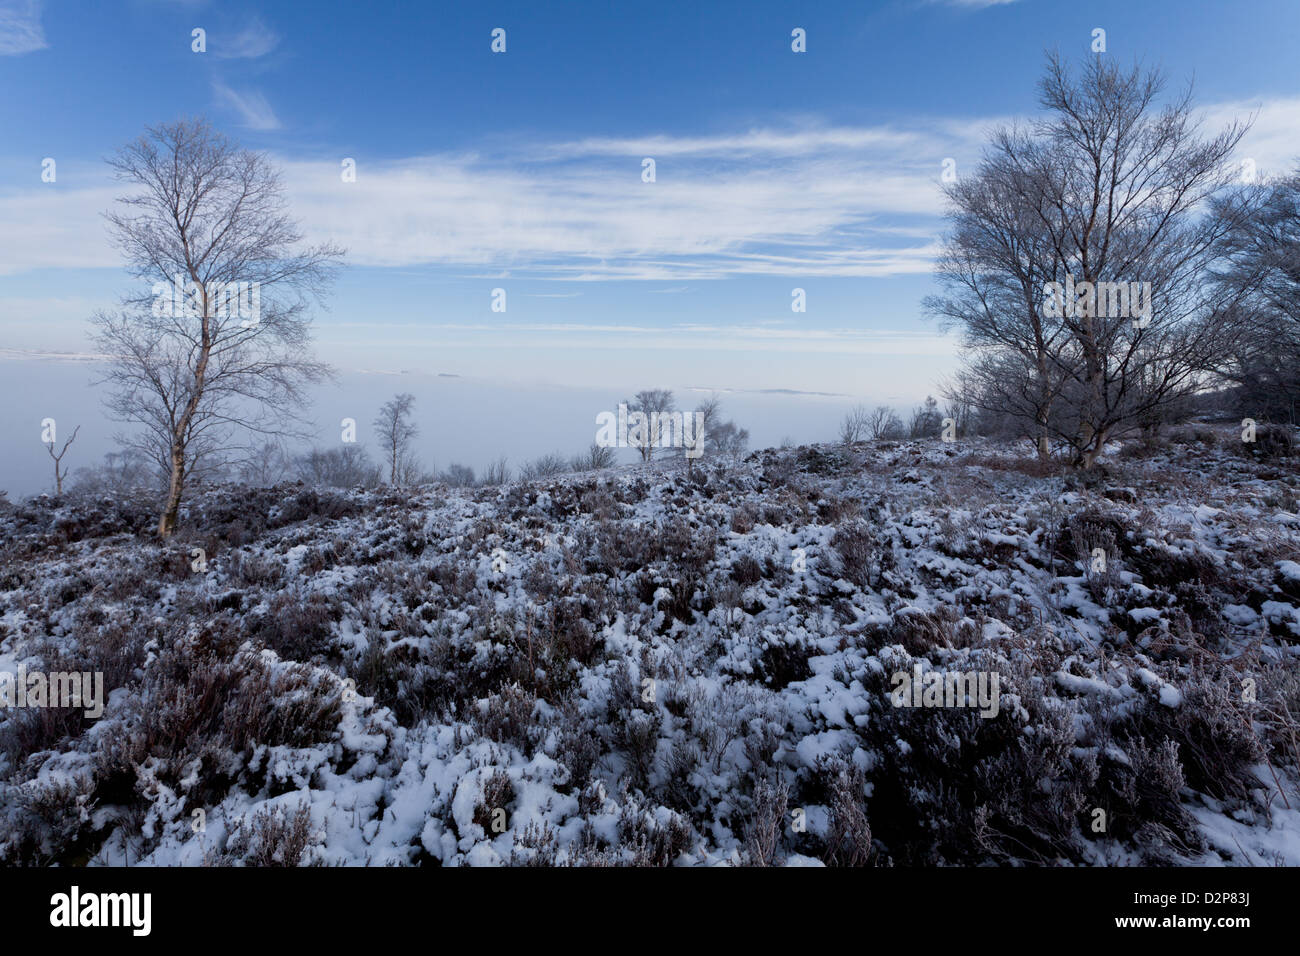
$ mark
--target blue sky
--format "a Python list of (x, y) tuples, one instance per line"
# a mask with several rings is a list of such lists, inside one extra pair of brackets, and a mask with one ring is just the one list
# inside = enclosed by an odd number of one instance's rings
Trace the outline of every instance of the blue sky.
[[(1163, 65), (1174, 89), (1191, 78), (1211, 125), (1256, 112), (1256, 127), (1242, 149), (1268, 173), (1300, 155), (1300, 78), (1292, 45), (1300, 30), (1300, 4), (1290, 0), (1096, 2), (891, 0), (844, 3), (353, 3), (0, 1), (0, 346), (11, 358), (35, 351), (83, 352), (87, 316), (129, 288), (100, 216), (118, 192), (102, 159), (151, 124), (197, 113), (281, 163), (294, 212), (313, 239), (332, 238), (349, 249), (349, 265), (317, 326), (320, 355), (348, 372), (429, 374), (522, 384), (802, 391), (911, 404), (956, 366), (959, 348), (918, 314), (943, 224), (938, 180), (945, 158), (972, 169), (989, 125), (1032, 114), (1045, 50), (1087, 57), (1094, 27), (1106, 30), (1107, 56)], [(806, 30), (807, 53), (791, 52), (793, 28)], [(489, 310), (495, 287), (508, 293), (505, 314)], [(356, 183), (341, 182), (342, 159), (356, 159)], [(206, 30), (206, 53), (191, 52), (191, 30)], [(806, 291), (807, 312), (791, 312), (792, 289)], [(496, 27), (506, 29), (506, 53), (489, 50)], [(46, 157), (57, 162), (57, 181), (40, 181)], [(641, 181), (644, 158), (656, 160), (656, 182)]]

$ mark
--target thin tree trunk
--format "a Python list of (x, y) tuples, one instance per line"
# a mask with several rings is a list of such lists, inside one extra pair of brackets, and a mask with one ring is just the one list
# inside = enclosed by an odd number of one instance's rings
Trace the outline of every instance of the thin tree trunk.
[(171, 450), (171, 465), (168, 496), (160, 518), (157, 532), (160, 537), (166, 537), (171, 535), (177, 525), (179, 506), (183, 491), (184, 466), (183, 449), (174, 443)]
[(191, 268), (190, 275), (202, 293), (202, 316), (200, 350), (195, 367), (193, 391), (180, 418), (174, 426), (171, 448), (171, 468), (168, 495), (165, 506), (159, 520), (158, 533), (160, 537), (169, 537), (174, 530), (177, 522), (179, 506), (183, 491), (185, 456), (185, 437), (205, 386), (206, 370), (212, 346), (210, 324), (210, 308), (208, 288)]
[(1051, 395), (1046, 364), (1043, 352), (1040, 350), (1038, 354), (1038, 371), (1040, 388), (1037, 419), (1039, 431), (1037, 442), (1038, 459), (1045, 464), (1050, 458), (1049, 430)]

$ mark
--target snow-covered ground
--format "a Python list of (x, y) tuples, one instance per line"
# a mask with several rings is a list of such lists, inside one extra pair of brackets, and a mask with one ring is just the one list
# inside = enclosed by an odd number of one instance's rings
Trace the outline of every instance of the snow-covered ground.
[[(735, 464), (670, 462), (483, 489), (333, 493), (292, 486), (195, 492), (175, 541), (154, 543), (150, 502), (28, 502), (0, 510), (0, 671), (103, 671), (110, 695), (102, 718), (33, 708), (0, 710), (0, 861), (78, 864), (752, 864), (1300, 864), (1300, 676), (1300, 480), (1294, 464), (1250, 460), (1224, 432), (1140, 455), (1115, 447), (1096, 486), (1041, 473), (1020, 449), (984, 442), (909, 442), (767, 450)], [(993, 715), (958, 696), (936, 706), (896, 706), (897, 674), (940, 673), (996, 678)]]

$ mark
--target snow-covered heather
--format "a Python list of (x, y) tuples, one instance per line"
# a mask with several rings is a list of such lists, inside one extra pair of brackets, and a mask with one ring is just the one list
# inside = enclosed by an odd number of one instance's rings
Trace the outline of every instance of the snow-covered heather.
[[(1228, 436), (1200, 433), (1146, 455), (1115, 448), (1097, 485), (1039, 474), (1018, 448), (981, 442), (906, 442), (764, 451), (736, 464), (671, 462), (484, 489), (331, 493), (288, 484), (272, 489), (217, 488), (194, 493), (174, 542), (152, 541), (150, 502), (35, 500), (0, 510), (0, 670), (102, 670), (110, 697), (102, 717), (14, 707), (0, 712), (0, 861), (45, 863), (445, 865), (548, 864), (1300, 864), (1300, 677), (1300, 481), (1293, 463), (1250, 460)], [(968, 707), (895, 707), (893, 674), (920, 670), (997, 675), (996, 716)]]

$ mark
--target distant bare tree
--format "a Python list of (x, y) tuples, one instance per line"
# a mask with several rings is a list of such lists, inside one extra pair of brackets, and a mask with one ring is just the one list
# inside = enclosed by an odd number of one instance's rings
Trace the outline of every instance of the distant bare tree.
[(63, 483), (69, 471), (66, 467), (60, 470), (61, 461), (77, 436), (80, 426), (74, 428), (73, 434), (64, 442), (61, 450), (56, 454), (54, 450), (55, 442), (53, 438), (47, 444), (47, 450), (54, 463), (55, 485), (56, 495), (62, 496), (63, 490)]
[(559, 475), (569, 470), (569, 466), (562, 454), (556, 453), (550, 453), (542, 456), (522, 466), (520, 470), (521, 477), (526, 480), (531, 480)]
[(720, 423), (722, 403), (720, 397), (712, 393), (708, 398), (701, 402), (696, 409), (697, 415), (701, 416), (702, 429), (705, 434), (714, 426)]
[(451, 462), (447, 469), (438, 478), (449, 487), (466, 488), (472, 487), (477, 483), (473, 467)]
[(847, 445), (861, 441), (866, 435), (868, 423), (871, 414), (865, 405), (859, 404), (853, 407), (845, 416), (840, 425), (840, 440)]
[(320, 487), (351, 488), (358, 487), (369, 488), (380, 484), (381, 470), (372, 461), (362, 445), (346, 444), (340, 448), (316, 449), (296, 459), (294, 463), (299, 476), (307, 484)]
[[(692, 476), (695, 460), (707, 451), (707, 437), (710, 431), (721, 424), (721, 400), (716, 394), (712, 394), (696, 408), (694, 416), (687, 422), (687, 416), (683, 416), (683, 445), (681, 452), (686, 461), (688, 478)], [(690, 428), (689, 441), (684, 429)]]
[(593, 442), (585, 454), (576, 455), (571, 461), (571, 467), (573, 471), (591, 471), (600, 470), (611, 467), (616, 461), (615, 450)]
[(389, 469), (389, 483), (395, 487), (400, 487), (413, 481), (418, 474), (419, 467), (411, 452), (412, 441), (418, 434), (418, 428), (410, 419), (415, 399), (411, 393), (400, 393), (384, 404), (374, 422)]
[(684, 435), (690, 435), (690, 443), (684, 443), (680, 453), (686, 457), (689, 475), (693, 474), (694, 459), (704, 456), (713, 460), (735, 458), (742, 454), (748, 446), (749, 434), (747, 430), (738, 427), (734, 421), (722, 419), (722, 401), (716, 394), (712, 394), (697, 406), (693, 416), (689, 412), (684, 415)]
[(933, 396), (927, 396), (925, 403), (914, 410), (909, 427), (909, 437), (914, 438), (929, 438), (938, 437), (942, 428), (942, 416), (939, 411), (937, 401)]
[(846, 445), (863, 440), (877, 440), (900, 437), (903, 430), (903, 424), (890, 406), (881, 405), (869, 410), (863, 403), (855, 406), (847, 413), (840, 426), (840, 438)]
[(512, 472), (506, 457), (502, 456), (487, 466), (483, 473), (481, 483), (486, 486), (497, 486), (506, 484), (510, 481)]
[(866, 423), (866, 436), (873, 441), (901, 437), (903, 426), (901, 420), (890, 406), (880, 405), (869, 413)]
[(706, 435), (705, 453), (712, 457), (727, 459), (736, 459), (743, 455), (748, 448), (749, 434), (747, 430), (739, 427), (732, 421), (728, 420), (716, 424)]
[(105, 454), (102, 465), (78, 468), (74, 474), (73, 490), (82, 495), (96, 495), (105, 494), (120, 498), (140, 492), (156, 493), (165, 487), (166, 475), (159, 472), (156, 463), (136, 449), (129, 448), (119, 452), (110, 452)]
[(635, 398), (626, 402), (629, 412), (641, 412), (647, 417), (647, 423), (643, 441), (637, 446), (643, 462), (650, 462), (663, 434), (662, 418), (673, 411), (675, 407), (672, 390), (662, 389), (650, 389), (638, 392)]
[(241, 463), (239, 470), (239, 478), (242, 483), (254, 487), (268, 487), (284, 480), (291, 466), (289, 459), (281, 445), (276, 442), (265, 442), (252, 450), (251, 454)]
[(955, 390), (952, 382), (944, 387), (943, 392), (946, 403), (942, 413), (945, 418), (952, 420), (956, 437), (966, 437), (972, 432), (974, 417), (974, 409), (969, 399), (959, 390)]
[(110, 363), (105, 379), (112, 389), (107, 405), (113, 417), (143, 430), (122, 440), (157, 459), (168, 475), (168, 488), (156, 526), (160, 537), (172, 534), (186, 484), (206, 460), (232, 457), (241, 434), (262, 440), (304, 431), (294, 413), (303, 401), (303, 386), (325, 378), (329, 369), (309, 357), (308, 299), (320, 300), (343, 252), (330, 244), (302, 248), (300, 231), (287, 215), (278, 173), (264, 156), (242, 149), (201, 120), (184, 120), (151, 128), (108, 162), (131, 191), (119, 200), (122, 211), (107, 214), (113, 241), (125, 256), (129, 273), (151, 284), (151, 294), (125, 298), (122, 311), (94, 316), (98, 346)]

